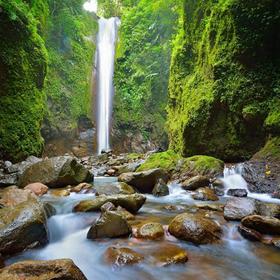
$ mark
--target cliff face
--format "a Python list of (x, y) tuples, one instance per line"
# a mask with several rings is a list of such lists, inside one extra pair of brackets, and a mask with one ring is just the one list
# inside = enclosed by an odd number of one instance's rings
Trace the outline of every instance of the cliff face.
[(184, 8), (182, 12), (182, 24), (174, 42), (169, 83), (168, 124), (170, 147), (186, 156), (197, 154), (205, 154), (215, 156), (227, 160), (239, 160), (248, 158), (258, 150), (270, 136), (278, 136), (280, 131), (280, 117), (279, 113), (280, 97), (280, 35), (278, 30), (280, 22), (280, 2), (271, 0), (252, 1), (232, 0), (221, 1), (207, 0), (184, 0)]
[(50, 136), (73, 130), (77, 125), (77, 121), (82, 117), (90, 115), (91, 101), (90, 85), (94, 51), (94, 45), (93, 40), (96, 29), (96, 20), (82, 9), (83, 0), (63, 0), (59, 1), (49, 0), (12, 0), (6, 1), (0, 0), (0, 109), (0, 157), (16, 161), (20, 160), (30, 155), (40, 155), (42, 151), (44, 142), (40, 132), (44, 118), (44, 126), (43, 135), (46, 139)]
[(43, 27), (43, 23), (36, 20), (34, 15), (37, 11), (38, 7), (42, 4), (41, 14), (47, 11), (47, 7), (40, 1), (35, 5), (20, 1), (11, 0), (9, 1), (0, 1), (0, 97), (0, 157), (17, 160), (25, 157), (30, 154), (38, 155), (41, 151), (43, 146), (43, 142), (40, 133), (40, 127), (43, 117), (45, 96), (43, 92), (44, 80), (46, 74), (47, 62), (47, 54), (43, 39), (40, 35), (38, 29)]

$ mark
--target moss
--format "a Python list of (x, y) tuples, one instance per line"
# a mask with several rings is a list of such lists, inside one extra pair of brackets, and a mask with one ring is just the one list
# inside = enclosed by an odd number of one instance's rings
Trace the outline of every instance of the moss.
[(254, 155), (253, 159), (256, 159), (261, 160), (259, 159), (273, 160), (280, 161), (280, 137), (274, 137), (270, 139), (269, 139), (265, 145), (258, 153)]
[[(275, 128), (279, 128), (278, 119), (279, 111), (272, 105), (275, 98), (279, 98), (279, 55), (280, 39), (277, 29), (280, 19), (279, 10), (280, 4), (272, 0), (256, 2), (252, 0), (247, 1), (235, 0), (220, 1), (206, 0), (184, 0), (185, 7), (182, 11), (181, 27), (174, 42), (171, 65), (171, 71), (169, 83), (168, 124), (170, 148), (185, 156), (189, 156), (201, 153), (210, 155), (230, 161), (235, 161), (250, 158), (264, 143), (270, 132), (279, 133)], [(264, 121), (267, 115), (266, 126)]]
[(143, 157), (143, 154), (133, 153), (131, 153), (127, 155), (127, 158), (131, 160), (134, 160), (139, 159)]
[(47, 64), (47, 55), (44, 43), (37, 29), (38, 22), (30, 10), (31, 6), (22, 1), (0, 1), (0, 6), (1, 10), (0, 17), (0, 85), (0, 148), (0, 157), (16, 161), (20, 160), (31, 154), (35, 155), (39, 155), (43, 146), (43, 141), (40, 132), (40, 128), (44, 111), (45, 96), (43, 90)]
[(182, 170), (190, 172), (197, 174), (205, 175), (210, 174), (222, 174), (223, 172), (224, 166), (224, 162), (220, 160), (213, 157), (201, 155), (197, 155), (185, 159), (184, 162)]
[(180, 156), (174, 152), (170, 150), (168, 151), (159, 153), (155, 153), (150, 156), (146, 160), (137, 170), (138, 171), (142, 171), (157, 168), (161, 168), (166, 170), (171, 171), (175, 169), (178, 162), (180, 158)]

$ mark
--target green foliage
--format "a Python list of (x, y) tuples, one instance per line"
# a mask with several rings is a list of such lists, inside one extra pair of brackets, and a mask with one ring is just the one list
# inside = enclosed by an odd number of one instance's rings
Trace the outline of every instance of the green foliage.
[(31, 2), (30, 5), (22, 1), (16, 0), (4, 1), (0, 0), (0, 62), (0, 124), (0, 157), (17, 161), (22, 159), (30, 154), (39, 155), (43, 146), (43, 142), (40, 133), (40, 128), (43, 116), (45, 96), (43, 93), (44, 79), (46, 74), (47, 62), (47, 55), (43, 40), (38, 33), (37, 25), (40, 23), (35, 18), (32, 13), (34, 7)]
[[(227, 160), (237, 160), (249, 158), (253, 154), (262, 146), (269, 131), (279, 129), (279, 111), (274, 104), (275, 99), (279, 98), (279, 56), (280, 38), (277, 30), (280, 22), (280, 2), (269, 0), (254, 1), (230, 0), (225, 1), (201, 0), (184, 0), (185, 6), (182, 13), (181, 27), (174, 41), (169, 84), (168, 121), (170, 148), (186, 156), (194, 155), (200, 153), (211, 155)], [(264, 127), (264, 120), (268, 114), (266, 121)]]
[(154, 137), (159, 139), (164, 140), (164, 125), (166, 117), (165, 110), (167, 99), (167, 93), (171, 44), (171, 39), (177, 27), (177, 1), (165, 0), (147, 1), (149, 0), (140, 0), (136, 1), (124, 1), (121, 16), (120, 40), (118, 45), (115, 74), (115, 85), (116, 91), (114, 109), (114, 116), (115, 126), (125, 131), (140, 131), (145, 138), (150, 139)]
[(161, 168), (170, 171), (174, 170), (180, 158), (180, 156), (174, 152), (170, 150), (167, 150), (169, 151), (159, 153), (155, 153), (148, 157), (144, 163), (137, 169), (137, 173), (139, 171), (143, 171), (152, 169), (157, 168)]
[(188, 172), (190, 172), (203, 175), (210, 174), (222, 174), (223, 172), (224, 166), (224, 162), (220, 160), (213, 157), (201, 155), (197, 155), (185, 159), (184, 162), (182, 170), (188, 170)]
[(76, 127), (78, 117), (90, 114), (91, 104), (91, 94), (90, 90), (91, 76), (93, 64), (93, 58), (95, 47), (93, 40), (97, 30), (97, 26), (96, 21), (92, 15), (82, 10), (83, 1), (79, 0), (63, 1), (49, 0), (50, 18), (49, 16), (46, 43), (49, 53), (49, 72), (46, 81), (46, 92), (48, 99), (48, 113), (46, 116), (46, 123), (63, 131), (68, 131)]
[(262, 159), (270, 160), (274, 160), (279, 161), (280, 159), (280, 137), (271, 137), (273, 138), (269, 139), (268, 140), (264, 147), (255, 155), (254, 154), (254, 159), (259, 159), (264, 160)]

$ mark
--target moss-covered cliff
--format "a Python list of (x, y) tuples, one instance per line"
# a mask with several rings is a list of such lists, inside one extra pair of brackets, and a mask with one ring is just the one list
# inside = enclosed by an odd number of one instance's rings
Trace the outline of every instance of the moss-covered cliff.
[(93, 39), (97, 28), (95, 19), (81, 8), (85, 0), (12, 0), (6, 1), (0, 0), (0, 118), (0, 157), (15, 161), (20, 160), (30, 155), (39, 155), (42, 151), (44, 142), (40, 132), (43, 120), (45, 124), (43, 136), (47, 137), (51, 136), (53, 131), (68, 131), (74, 128), (80, 116), (89, 114), (91, 105), (90, 96), (90, 85), (94, 51), (94, 44)]
[(169, 87), (168, 120), (170, 147), (186, 156), (200, 153), (211, 155), (227, 160), (238, 160), (249, 157), (259, 149), (270, 135), (279, 135), (280, 127), (279, 103), (280, 99), (280, 36), (279, 32), (280, 20), (280, 2), (272, 0), (253, 1), (233, 0), (184, 0), (184, 8), (182, 12), (182, 24), (174, 43)]
[[(16, 160), (21, 159), (30, 154), (39, 155), (43, 146), (43, 142), (40, 133), (40, 128), (43, 117), (44, 111), (45, 96), (43, 92), (44, 80), (46, 74), (47, 62), (47, 54), (43, 39), (40, 35), (40, 28), (44, 26), (43, 15), (48, 9), (46, 5), (41, 1), (18, 1), (14, 0), (4, 1), (0, 0), (0, 106), (0, 157), (12, 159)], [(40, 8), (42, 17), (39, 22), (34, 15)]]

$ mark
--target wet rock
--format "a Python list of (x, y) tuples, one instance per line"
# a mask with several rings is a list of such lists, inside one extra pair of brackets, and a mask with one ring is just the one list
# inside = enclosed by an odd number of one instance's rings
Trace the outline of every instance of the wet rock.
[(273, 238), (272, 243), (276, 248), (280, 249), (280, 239), (274, 239)]
[(156, 169), (148, 170), (149, 171), (137, 172), (133, 172), (125, 173), (121, 174), (118, 178), (119, 181), (124, 182), (136, 188), (139, 192), (144, 193), (152, 193), (154, 187), (160, 178), (161, 179), (165, 182), (167, 182), (169, 178), (169, 177), (168, 173), (164, 170), (159, 168)]
[(0, 255), (0, 269), (5, 267), (5, 261), (1, 254)]
[(215, 242), (219, 240), (222, 232), (221, 228), (218, 224), (211, 220), (195, 214), (184, 213), (175, 217), (171, 222), (169, 226), (168, 230), (171, 234), (177, 238), (182, 240), (189, 241), (195, 244), (204, 244), (211, 243)]
[(248, 193), (246, 189), (230, 189), (227, 191), (227, 195), (237, 197), (247, 197)]
[(213, 204), (205, 204), (201, 205), (196, 205), (199, 209), (208, 210), (212, 211), (223, 212), (224, 205), (223, 207), (223, 205)]
[(114, 166), (113, 167), (116, 171), (116, 173), (118, 176), (124, 173), (135, 172), (137, 168), (141, 165), (141, 161), (137, 161), (139, 162), (134, 162), (122, 165)]
[(73, 192), (78, 193), (82, 193), (80, 192), (84, 193), (84, 192), (86, 193), (94, 187), (90, 184), (88, 183), (81, 183), (76, 186), (72, 187), (71, 187), (70, 191)]
[(102, 205), (106, 203), (106, 202), (110, 202), (114, 204), (115, 206), (119, 206), (123, 207), (127, 210), (132, 213), (137, 213), (137, 212), (142, 206), (145, 202), (146, 201), (146, 197), (144, 195), (140, 194), (134, 194), (130, 195), (123, 195), (105, 196), (101, 196), (97, 197), (94, 199), (82, 201), (77, 204), (72, 211), (77, 212), (86, 212), (99, 211)]
[(211, 183), (214, 191), (216, 195), (221, 196), (223, 196), (225, 192), (224, 190), (224, 186), (223, 181), (219, 179), (216, 179)]
[(148, 223), (141, 226), (141, 227), (137, 229), (135, 236), (137, 238), (148, 239), (153, 240), (160, 239), (164, 237), (164, 231), (163, 226), (159, 223)]
[(6, 171), (11, 174), (14, 173), (16, 173), (20, 175), (30, 166), (36, 163), (41, 161), (43, 159), (38, 158), (34, 156), (31, 156), (26, 159), (26, 160), (12, 165), (8, 167)]
[(116, 209), (116, 208), (114, 204), (110, 202), (106, 202), (106, 203), (102, 205), (100, 209), (102, 213), (103, 212), (110, 211), (115, 211)]
[(156, 184), (152, 192), (154, 196), (158, 197), (165, 196), (169, 195), (169, 189), (166, 183), (161, 179), (159, 179), (159, 180)]
[(47, 218), (48, 218), (55, 215), (56, 214), (56, 210), (50, 203), (44, 202), (46, 203), (43, 203), (44, 208)]
[(239, 225), (238, 228), (238, 230), (243, 237), (251, 241), (261, 241), (262, 239), (262, 235), (257, 231), (253, 229), (248, 228), (242, 225)]
[(93, 178), (92, 174), (82, 165), (78, 162), (76, 158), (68, 156), (61, 156), (48, 159), (45, 159), (32, 165), (27, 168), (19, 178), (19, 182), (20, 186), (24, 187), (29, 184), (36, 182), (40, 182), (50, 187), (63, 187), (69, 185), (76, 185), (83, 182), (92, 182)]
[(182, 188), (186, 190), (195, 190), (202, 187), (207, 187), (210, 183), (209, 179), (207, 177), (199, 175), (198, 175), (189, 179), (188, 179), (182, 183)]
[(70, 195), (70, 190), (66, 189), (54, 189), (56, 190), (51, 190), (51, 195), (58, 197), (65, 197)]
[(273, 198), (280, 199), (280, 191), (274, 191), (271, 196)]
[(125, 209), (120, 206), (118, 206), (116, 210), (114, 211), (118, 214), (122, 216), (122, 217), (128, 221), (136, 219), (134, 218), (136, 217)]
[(151, 255), (153, 264), (160, 267), (167, 266), (174, 264), (182, 264), (187, 262), (188, 260), (188, 255), (186, 251), (175, 245), (167, 244), (165, 245), (155, 249), (157, 250), (151, 253)]
[(266, 216), (273, 217), (280, 219), (280, 204), (269, 203), (261, 202), (257, 202), (257, 209), (258, 209), (257, 213), (262, 216)]
[(89, 239), (106, 238), (112, 238), (126, 236), (130, 235), (132, 231), (130, 226), (124, 218), (120, 215), (112, 211), (107, 211), (103, 213), (102, 213), (98, 220), (92, 225), (87, 235), (88, 240)]
[(246, 198), (239, 198), (235, 197), (227, 200), (227, 201), (224, 208), (224, 215), (225, 219), (230, 220), (242, 220), (244, 217), (255, 214), (257, 213), (257, 209), (256, 202), (254, 199)]
[(109, 247), (105, 252), (105, 256), (104, 256), (106, 263), (107, 263), (113, 266), (120, 267), (128, 265), (133, 265), (141, 262), (144, 258), (141, 254), (138, 253), (129, 248), (125, 248)]
[(197, 189), (196, 193), (192, 195), (193, 199), (197, 200), (208, 201), (215, 201), (219, 200), (219, 199), (213, 190), (209, 188), (201, 188)]
[(47, 186), (43, 184), (38, 182), (39, 183), (34, 183), (30, 184), (23, 188), (26, 190), (30, 190), (33, 193), (38, 196), (41, 196), (47, 193), (48, 192), (48, 188)]
[(27, 201), (19, 204), (11, 208), (10, 207), (6, 207), (0, 210), (0, 253), (5, 254), (13, 254), (19, 252), (36, 245), (43, 245), (47, 243), (48, 239), (47, 235), (46, 220), (46, 215), (44, 210), (44, 206), (35, 199), (32, 198)]
[(116, 183), (111, 183), (107, 185), (98, 186), (94, 186), (95, 191), (96, 189), (96, 194), (99, 195), (108, 195), (127, 194), (134, 194), (135, 192), (134, 188), (123, 182), (114, 182)]
[(60, 260), (42, 261), (24, 261), (13, 264), (5, 268), (0, 271), (0, 279), (19, 280), (57, 280), (61, 279), (70, 280), (87, 280), (87, 279), (80, 270), (74, 263), (71, 259), (61, 259)]
[(279, 234), (280, 236), (280, 220), (276, 218), (264, 216), (256, 215), (252, 215), (246, 217), (241, 221), (242, 225), (248, 228), (253, 229), (261, 233), (266, 234), (276, 235)]
[(15, 206), (23, 202), (25, 202), (29, 200), (31, 198), (36, 198), (36, 195), (32, 193), (28, 190), (24, 190), (20, 189), (16, 186), (11, 186), (2, 190), (0, 194), (1, 199), (0, 200), (0, 204), (6, 207), (11, 206)]

